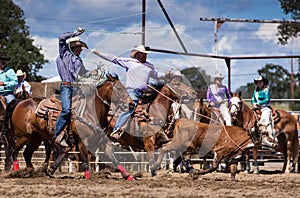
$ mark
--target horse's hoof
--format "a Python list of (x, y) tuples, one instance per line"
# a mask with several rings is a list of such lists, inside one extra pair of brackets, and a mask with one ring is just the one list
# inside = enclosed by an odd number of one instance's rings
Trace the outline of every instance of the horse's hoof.
[(91, 177), (89, 169), (88, 171), (87, 169), (84, 173), (86, 179), (90, 179)]
[(155, 170), (151, 170), (151, 176), (153, 177), (157, 175)]
[(19, 165), (18, 160), (14, 160), (16, 161), (13, 161), (13, 171), (15, 172), (19, 170)]
[(48, 168), (45, 172), (45, 174), (51, 178), (54, 178), (53, 173), (54, 175), (55, 170), (51, 168), (49, 170)]
[(189, 170), (189, 175), (192, 176), (196, 173), (196, 170), (193, 168)]
[(134, 180), (134, 176), (130, 175), (129, 175), (126, 180), (129, 181), (130, 181)]

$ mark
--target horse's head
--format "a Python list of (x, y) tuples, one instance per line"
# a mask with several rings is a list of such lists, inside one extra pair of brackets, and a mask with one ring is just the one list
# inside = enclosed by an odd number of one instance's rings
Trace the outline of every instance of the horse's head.
[(229, 110), (229, 112), (232, 118), (233, 123), (234, 122), (238, 121), (238, 117), (237, 117), (240, 112), (242, 111), (243, 103), (241, 97), (241, 92), (237, 93), (230, 93), (231, 95)]
[(178, 78), (174, 78), (172, 81), (167, 84), (170, 89), (175, 93), (177, 97), (184, 98), (188, 98), (194, 100), (197, 98), (197, 92), (190, 86), (183, 82), (179, 79)]
[(109, 105), (113, 102), (118, 102), (122, 101), (122, 98), (126, 97), (126, 99), (128, 95), (126, 89), (122, 83), (120, 81), (117, 75), (113, 73), (111, 73), (106, 75), (106, 79), (99, 84), (98, 83), (96, 94), (99, 99), (104, 103), (107, 105)]
[(201, 100), (196, 100), (194, 104), (194, 106), (196, 117), (195, 117), (197, 121), (203, 122), (205, 123), (209, 123), (210, 121), (212, 109), (210, 108), (205, 104), (204, 103), (203, 98), (199, 99)]

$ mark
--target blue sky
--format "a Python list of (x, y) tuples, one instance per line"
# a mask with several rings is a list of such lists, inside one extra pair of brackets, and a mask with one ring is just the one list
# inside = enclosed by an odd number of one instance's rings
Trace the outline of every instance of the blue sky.
[[(135, 46), (141, 43), (141, 16), (142, 0), (41, 0), (13, 0), (24, 11), (26, 23), (30, 28), (30, 33), (35, 45), (44, 47), (42, 53), (50, 62), (38, 73), (46, 77), (52, 77), (57, 75), (55, 60), (58, 54), (58, 36), (67, 31), (73, 31), (78, 27), (83, 27), (87, 30), (81, 37), (88, 45), (90, 49), (96, 48), (101, 51), (112, 53), (122, 56), (128, 56), (130, 50)], [(199, 20), (200, 17), (217, 18), (252, 19), (264, 19), (268, 20), (275, 19), (284, 19), (289, 20), (289, 16), (283, 14), (278, 0), (161, 0), (185, 46), (190, 53), (214, 54), (214, 22), (204, 22)], [(247, 23), (232, 23), (226, 22), (218, 31), (218, 54), (231, 56), (260, 55), (286, 55), (299, 54), (299, 38), (294, 39), (286, 46), (277, 45), (277, 24)], [(146, 0), (146, 45), (154, 48), (183, 51), (156, 0)], [(148, 55), (148, 60), (154, 63), (160, 72), (165, 72), (171, 69), (179, 70), (195, 66), (205, 70), (210, 75), (219, 70), (226, 76), (228, 71), (223, 60), (208, 59), (208, 58), (168, 55), (154, 52)], [(246, 60), (232, 61), (232, 80), (231, 87), (233, 91), (238, 87), (252, 81), (257, 75), (257, 70), (263, 67), (268, 63), (278, 64), (291, 71), (291, 60), (285, 59), (269, 59), (265, 60)], [(113, 64), (103, 61), (86, 50), (81, 55), (87, 68), (92, 69), (101, 62), (105, 65), (106, 70), (114, 71), (124, 78), (124, 70)], [(223, 83), (227, 83), (226, 77)]]

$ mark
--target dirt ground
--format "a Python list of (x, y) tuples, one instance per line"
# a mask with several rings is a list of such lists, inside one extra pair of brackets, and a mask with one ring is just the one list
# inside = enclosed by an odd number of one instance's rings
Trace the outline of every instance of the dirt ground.
[(156, 177), (151, 177), (149, 173), (135, 173), (138, 177), (133, 181), (126, 181), (122, 179), (120, 173), (105, 171), (93, 174), (91, 179), (87, 180), (83, 178), (83, 173), (72, 174), (68, 173), (55, 173), (54, 178), (50, 178), (44, 175), (40, 170), (30, 171), (25, 171), (24, 169), (16, 173), (1, 173), (0, 178), (0, 197), (40, 197), (58, 197), (62, 198), (67, 197), (136, 197), (134, 198), (145, 197), (255, 197), (300, 197), (300, 174), (283, 174), (273, 171), (262, 171), (259, 175), (253, 174), (239, 173), (236, 177), (237, 181), (233, 183), (230, 179), (230, 173), (225, 173), (217, 172), (201, 176), (197, 180), (193, 180), (187, 173), (169, 173), (161, 170)]

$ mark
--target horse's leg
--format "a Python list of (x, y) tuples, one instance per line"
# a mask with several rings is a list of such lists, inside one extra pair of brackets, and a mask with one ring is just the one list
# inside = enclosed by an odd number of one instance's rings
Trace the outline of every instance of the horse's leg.
[(207, 155), (206, 155), (204, 156), (203, 157), (203, 169), (207, 169), (208, 168), (207, 164), (208, 166), (207, 161)]
[(129, 180), (129, 181), (134, 179), (134, 177), (127, 172), (127, 170), (122, 166), (124, 165), (119, 164), (119, 162), (115, 156), (113, 151), (113, 147), (110, 141), (107, 141), (105, 144), (105, 149), (104, 151), (107, 156), (112, 160), (114, 166), (118, 168), (117, 169), (121, 172), (122, 177), (127, 180)]
[(179, 156), (173, 161), (173, 166), (174, 172), (178, 172), (176, 171), (178, 166), (182, 161), (183, 160), (181, 155), (176, 155), (175, 153), (175, 156)]
[(288, 139), (286, 143), (287, 145), (287, 150), (286, 154), (287, 154), (286, 158), (287, 164), (287, 168), (285, 169), (285, 173), (290, 173), (292, 169), (291, 159), (292, 153), (292, 142), (289, 140)]
[(282, 171), (283, 173), (288, 172), (287, 166), (289, 168), (289, 166), (287, 165), (291, 164), (288, 162), (289, 157), (288, 159), (288, 147), (292, 145), (288, 145), (291, 144), (291, 143), (286, 142), (286, 138), (284, 134), (281, 134), (277, 137), (280, 150), (282, 152), (284, 159), (284, 161)]
[[(296, 165), (298, 164), (299, 146), (299, 141), (297, 133), (297, 130), (295, 130), (296, 132), (296, 134), (293, 139), (292, 148), (293, 161), (292, 164), (292, 170), (290, 171), (295, 172), (296, 172)], [(298, 172), (300, 171), (298, 170), (297, 170)]]
[(223, 157), (223, 155), (216, 153), (215, 152), (213, 161), (212, 166), (211, 165), (208, 169), (202, 170), (197, 170), (192, 174), (190, 175), (194, 178), (192, 179), (196, 179), (200, 176), (198, 175), (202, 175), (213, 172), (216, 170), (217, 170), (218, 167)]
[[(155, 137), (153, 136), (151, 137), (145, 138), (144, 140), (145, 150), (147, 153), (147, 157), (149, 161), (149, 164), (151, 170), (151, 167), (154, 167), (155, 159), (154, 152), (155, 146), (154, 148), (155, 141)], [(155, 173), (151, 171), (151, 175), (154, 176), (155, 176)], [(162, 160), (164, 156), (163, 154), (162, 158)]]
[(53, 145), (46, 139), (43, 140), (44, 144), (46, 153), (46, 155), (43, 166), (43, 171), (45, 172), (48, 168), (51, 155), (51, 153), (53, 149)]
[(32, 133), (30, 140), (26, 146), (25, 151), (24, 149), (23, 156), (24, 158), (26, 163), (26, 167), (29, 168), (33, 168), (32, 162), (31, 161), (33, 153), (38, 149), (41, 144), (42, 140), (42, 138), (38, 133), (34, 133), (33, 135)]
[(231, 163), (230, 166), (231, 180), (234, 181), (235, 181), (235, 177), (237, 172), (237, 164), (239, 163), (235, 162), (233, 163)]
[(11, 169), (13, 159), (13, 155), (15, 148), (15, 142), (12, 140), (8, 139), (5, 137), (6, 138), (5, 147), (5, 166), (4, 168), (6, 172), (9, 172)]
[(245, 159), (245, 170), (248, 172), (246, 173), (250, 173), (251, 168), (250, 163), (250, 150), (245, 151), (245, 155), (244, 153)]
[(13, 168), (14, 171), (18, 171), (19, 170), (19, 166), (18, 159), (17, 159), (19, 151), (22, 149), (28, 140), (27, 137), (20, 137), (22, 138), (17, 138), (15, 145), (12, 152)]
[[(162, 147), (158, 157), (156, 161), (151, 164), (150, 165), (151, 175), (154, 176), (156, 175), (156, 170), (160, 165), (166, 152), (175, 151), (176, 151), (176, 149), (172, 143), (173, 142), (170, 142), (166, 144)], [(180, 155), (174, 162), (174, 164), (176, 160), (177, 161), (177, 159), (181, 159), (179, 160), (178, 161), (182, 162), (182, 158)]]
[(60, 166), (63, 160), (68, 152), (70, 148), (71, 147), (66, 147), (68, 148), (62, 148), (59, 155), (54, 162), (50, 167), (51, 168), (47, 169), (46, 174), (47, 175), (51, 177), (54, 173)]
[(258, 160), (258, 149), (256, 145), (255, 148), (254, 146), (252, 150), (253, 154), (254, 165), (254, 169), (253, 173), (255, 174), (259, 174), (259, 168), (257, 158)]
[(85, 177), (86, 179), (90, 179), (90, 173), (88, 161), (88, 151), (87, 149), (81, 141), (79, 144), (78, 142), (78, 147), (80, 158), (82, 162), (82, 169), (84, 172)]

